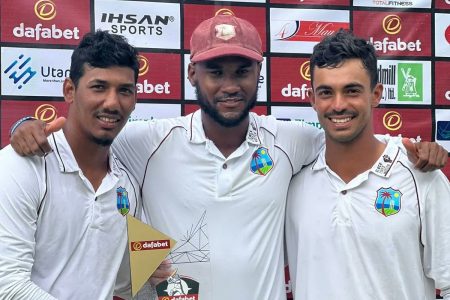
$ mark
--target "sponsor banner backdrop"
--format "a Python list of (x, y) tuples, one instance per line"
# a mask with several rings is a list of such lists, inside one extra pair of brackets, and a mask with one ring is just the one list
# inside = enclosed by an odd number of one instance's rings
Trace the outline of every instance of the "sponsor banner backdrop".
[(77, 45), (84, 34), (90, 31), (90, 0), (64, 1), (42, 0), (35, 1), (24, 0), (1, 0), (1, 42), (7, 42), (20, 43), (43, 44)]
[(450, 57), (450, 10), (448, 14), (444, 14), (436, 13), (435, 16), (435, 55), (439, 57)]
[(431, 8), (431, 0), (354, 0), (353, 3), (356, 6), (379, 7), (392, 8)]
[(253, 24), (257, 29), (261, 37), (263, 50), (265, 53), (266, 49), (266, 10), (261, 7), (245, 7), (237, 6), (233, 7), (229, 6), (209, 5), (196, 5), (184, 4), (184, 49), (189, 50), (190, 48), (190, 38), (193, 31), (202, 21), (211, 17), (217, 14), (233, 15), (247, 20)]
[[(283, 120), (302, 120), (321, 129), (315, 112), (309, 105), (307, 91), (310, 86), (310, 72), (308, 59), (315, 45), (323, 38), (342, 28), (350, 29), (373, 44), (379, 56), (378, 75), (384, 86), (383, 100), (375, 110), (373, 123), (376, 133), (405, 136), (421, 140), (437, 141), (450, 151), (450, 0), (206, 0), (0, 0), (0, 73), (0, 148), (9, 143), (8, 132), (12, 124), (21, 117), (31, 115), (47, 121), (67, 113), (67, 107), (62, 97), (62, 83), (69, 74), (70, 56), (83, 35), (90, 30), (105, 29), (124, 36), (139, 50), (140, 70), (137, 87), (138, 103), (129, 120), (146, 120), (171, 117), (191, 113), (199, 108), (196, 101), (195, 90), (187, 79), (189, 59), (190, 37), (195, 27), (202, 21), (217, 14), (232, 14), (248, 20), (255, 25), (261, 36), (264, 56), (259, 84), (257, 105), (252, 111), (264, 115), (271, 114)], [(450, 179), (450, 162), (443, 171)]]
[(180, 49), (180, 26), (181, 22), (180, 15), (180, 4), (172, 3), (150, 2), (131, 1), (109, 0), (96, 0), (94, 12), (95, 14), (95, 28), (107, 30), (113, 33), (124, 35), (129, 41), (133, 45), (140, 48), (157, 48)]
[(70, 58), (73, 50), (57, 49), (23, 48), (19, 48), (1, 47), (1, 70), (2, 74), (1, 79), (1, 91), (2, 95), (32, 96), (53, 96), (62, 97), (62, 85), (66, 77), (69, 77), (70, 63)]
[(264, 3), (267, 1), (265, 0), (204, 0), (207, 1), (213, 1), (218, 2), (222, 1), (227, 2), (239, 2), (256, 3)]
[(427, 13), (395, 12), (353, 11), (353, 18), (354, 32), (358, 35), (367, 38), (374, 46), (379, 56), (390, 56), (394, 55), (401, 56), (431, 56), (431, 37), (429, 33), (431, 32), (431, 14)]
[(435, 7), (439, 9), (446, 9), (450, 10), (450, 0), (435, 0)]
[(180, 70), (180, 55), (176, 54), (150, 53), (143, 53), (141, 52), (139, 56), (140, 67), (137, 87), (138, 99), (168, 99), (181, 100), (181, 83), (179, 79), (181, 75)]
[(177, 117), (181, 115), (181, 104), (168, 104), (146, 103), (137, 103), (135, 109), (129, 118), (129, 121), (146, 121), (154, 119), (167, 118)]
[(271, 57), (271, 102), (278, 102), (309, 103), (307, 93), (309, 88), (311, 87), (310, 78), (309, 59), (306, 58)]
[(345, 10), (300, 9), (294, 9), (270, 8), (270, 48), (271, 52), (288, 53), (312, 53), (313, 48), (323, 37), (331, 34), (341, 28), (349, 29), (349, 11)]
[(335, 5), (346, 6), (350, 5), (350, 0), (270, 0), (271, 3), (288, 4), (295, 4), (299, 6), (304, 5)]
[(443, 61), (435, 61), (435, 94), (436, 104), (441, 105), (445, 105), (450, 106), (450, 71), (449, 73), (450, 67), (450, 61), (445, 62)]
[(413, 138), (417, 141), (425, 140), (430, 142), (431, 138), (431, 131), (432, 127), (431, 110), (427, 109), (421, 109), (419, 114), (417, 109), (395, 109), (375, 108), (373, 121), (375, 132), (379, 134), (388, 134), (392, 136), (399, 136)]
[(310, 125), (314, 126), (320, 129), (323, 129), (319, 122), (315, 110), (311, 107), (295, 107), (273, 106), (272, 109), (272, 115), (281, 120), (301, 121), (305, 122)]
[(379, 82), (383, 84), (384, 90), (382, 100), (379, 104), (394, 104), (403, 105), (408, 104), (427, 105), (431, 104), (431, 63), (428, 61), (398, 61), (378, 60), (378, 72)]
[(4, 146), (9, 144), (9, 130), (14, 123), (23, 116), (32, 116), (43, 121), (48, 122), (52, 121), (58, 117), (63, 116), (67, 116), (67, 111), (68, 107), (66, 103), (62, 101), (18, 101), (3, 99), (0, 103), (0, 124), (2, 129), (1, 132), (1, 144)]

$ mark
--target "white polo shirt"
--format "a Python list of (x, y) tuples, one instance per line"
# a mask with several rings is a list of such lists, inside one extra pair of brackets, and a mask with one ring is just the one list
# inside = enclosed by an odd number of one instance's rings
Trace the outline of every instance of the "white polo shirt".
[(448, 180), (441, 171), (425, 173), (416, 170), (399, 148), (390, 142), (382, 155), (371, 169), (359, 175), (346, 184), (326, 164), (323, 150), (317, 160), (294, 177), (290, 186), (286, 214), (286, 235), (289, 263), (295, 298), (304, 300), (331, 299), (359, 300), (363, 299), (390, 300), (414, 300), (435, 299), (435, 288), (450, 289), (450, 188)]
[(118, 200), (128, 198), (129, 214), (135, 214), (138, 210), (137, 205), (138, 195), (137, 184), (112, 154), (110, 156), (110, 172), (106, 175), (96, 192), (79, 168), (63, 132), (59, 131), (48, 138), (54, 151), (44, 158), (36, 157), (19, 157), (9, 145), (0, 152), (0, 299), (53, 299), (111, 299), (118, 270), (127, 244), (126, 219), (118, 210), (117, 205)]
[(174, 238), (178, 242), (171, 254), (170, 258), (179, 275), (158, 287), (159, 296), (185, 295), (185, 299), (218, 300), (241, 299), (276, 300), (287, 299), (284, 277), (283, 237), (285, 204), (288, 185), (293, 174), (297, 173), (302, 166), (312, 161), (322, 146), (323, 134), (315, 128), (298, 122), (285, 122), (251, 113), (246, 140), (226, 159), (214, 144), (205, 137), (201, 119), (202, 114), (198, 111), (188, 116), (172, 119), (128, 123), (114, 143), (114, 150), (125, 165), (139, 180), (143, 192), (144, 210), (152, 226)]

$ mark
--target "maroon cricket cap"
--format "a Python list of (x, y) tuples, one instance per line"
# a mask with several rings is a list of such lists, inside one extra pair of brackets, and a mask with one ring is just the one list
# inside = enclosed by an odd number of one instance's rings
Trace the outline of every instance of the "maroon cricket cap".
[(260, 36), (256, 28), (250, 22), (232, 15), (217, 15), (212, 18), (206, 20), (199, 24), (194, 31), (191, 37), (190, 44), (191, 55), (190, 56), (191, 62), (198, 62), (224, 56), (242, 56), (260, 62), (263, 60), (262, 51), (262, 44)]

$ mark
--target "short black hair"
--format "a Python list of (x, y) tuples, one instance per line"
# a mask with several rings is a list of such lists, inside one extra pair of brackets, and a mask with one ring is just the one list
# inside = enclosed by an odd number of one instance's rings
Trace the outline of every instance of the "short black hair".
[(135, 84), (137, 81), (139, 70), (138, 51), (128, 43), (125, 37), (119, 35), (107, 33), (109, 31), (97, 30), (97, 31), (88, 33), (84, 35), (80, 43), (73, 52), (71, 57), (70, 78), (73, 82), (75, 86), (77, 86), (80, 78), (84, 75), (84, 70), (85, 64), (95, 68), (106, 68), (115, 66), (132, 68), (135, 74)]
[(323, 40), (314, 47), (313, 52), (310, 58), (310, 62), (311, 84), (313, 79), (314, 68), (337, 67), (348, 59), (360, 59), (368, 72), (370, 77), (371, 88), (373, 89), (378, 82), (377, 61), (376, 53), (374, 47), (364, 39), (356, 36), (351, 31), (341, 29), (330, 36), (325, 37)]

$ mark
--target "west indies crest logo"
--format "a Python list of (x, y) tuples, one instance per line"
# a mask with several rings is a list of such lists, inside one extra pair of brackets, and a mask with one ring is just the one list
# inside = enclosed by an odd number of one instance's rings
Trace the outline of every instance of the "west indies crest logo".
[(377, 211), (386, 217), (396, 214), (400, 211), (401, 207), (401, 201), (402, 193), (398, 190), (394, 189), (390, 187), (388, 188), (380, 188), (377, 192), (377, 197), (375, 201), (375, 207)]
[(251, 171), (255, 174), (264, 176), (269, 173), (271, 169), (272, 169), (274, 164), (272, 159), (269, 154), (268, 149), (264, 147), (259, 147), (252, 155), (250, 166)]

